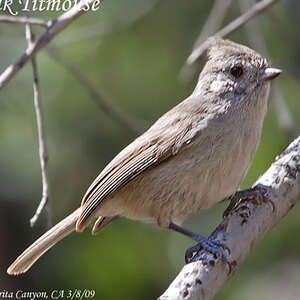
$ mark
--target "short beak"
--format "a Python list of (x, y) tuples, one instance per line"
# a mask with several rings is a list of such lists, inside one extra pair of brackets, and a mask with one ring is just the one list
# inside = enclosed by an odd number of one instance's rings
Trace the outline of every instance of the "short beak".
[(271, 80), (272, 80), (278, 76), (279, 76), (282, 71), (282, 70), (274, 68), (266, 68), (262, 74), (261, 73), (260, 80), (264, 81)]

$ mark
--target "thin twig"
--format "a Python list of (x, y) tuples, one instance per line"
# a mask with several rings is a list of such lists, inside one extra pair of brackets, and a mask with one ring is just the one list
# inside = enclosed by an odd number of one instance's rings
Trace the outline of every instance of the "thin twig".
[(57, 20), (53, 21), (53, 25), (38, 39), (26, 50), (24, 54), (20, 56), (18, 60), (14, 63), (8, 66), (4, 72), (0, 76), (0, 90), (8, 84), (8, 83), (20, 70), (37, 52), (43, 48), (56, 36), (64, 29), (79, 17), (87, 11), (81, 9), (87, 5), (92, 5), (95, 0), (81, 0), (80, 3), (67, 12), (61, 15)]
[[(266, 9), (272, 5), (279, 1), (280, 0), (263, 0), (253, 5), (251, 9), (233, 21), (215, 34), (215, 36), (220, 37), (224, 37), (238, 29), (247, 22), (254, 17), (260, 14)], [(209, 46), (209, 41), (207, 40), (195, 49), (193, 51), (187, 60), (187, 64), (192, 64), (196, 62), (200, 57), (207, 49)]]
[[(46, 139), (44, 127), (44, 123), (40, 93), (38, 72), (37, 68), (36, 57), (32, 55), (31, 59), (33, 72), (33, 80), (34, 102), (35, 110), (37, 122), (38, 135), (39, 147), (39, 153), (41, 169), (42, 179), (42, 197), (38, 207), (34, 215), (30, 220), (31, 227), (33, 227), (38, 219), (44, 207), (46, 206), (47, 225), (49, 229), (51, 225), (51, 212), (50, 205), (49, 186), (48, 173), (47, 168), (48, 156), (46, 144)], [(26, 38), (28, 43), (28, 48), (32, 47), (34, 43), (34, 36), (31, 29), (31, 25), (27, 22), (25, 25), (26, 34)], [(29, 17), (29, 11), (26, 12), (26, 17)]]
[(123, 127), (124, 127), (128, 130), (135, 135), (140, 134), (142, 130), (144, 130), (146, 126), (146, 123), (132, 118), (121, 112), (118, 108), (114, 106), (103, 98), (103, 97), (97, 89), (80, 70), (75, 67), (72, 63), (65, 58), (62, 58), (56, 50), (55, 51), (53, 47), (47, 51), (48, 55), (67, 70), (67, 71), (71, 73), (74, 78), (86, 89), (91, 97), (99, 108), (105, 113), (113, 120)]
[(195, 42), (193, 48), (195, 49), (201, 44), (210, 36), (214, 34), (221, 26), (224, 20), (227, 15), (228, 10), (231, 4), (232, 0), (215, 0), (206, 22), (204, 25), (202, 30)]
[(264, 174), (259, 178), (254, 187), (262, 193), (267, 201), (259, 205), (252, 200), (258, 195), (253, 192), (253, 198), (246, 199), (226, 217), (222, 221), (211, 236), (215, 240), (224, 244), (231, 250), (227, 257), (231, 263), (231, 273), (227, 264), (217, 259), (211, 254), (202, 251), (196, 255), (196, 259), (192, 263), (185, 265), (169, 287), (158, 300), (212, 300), (216, 294), (230, 277), (233, 276), (235, 271), (242, 263), (258, 243), (295, 205), (300, 198), (300, 137), (297, 137), (288, 147), (276, 160)]
[(23, 24), (38, 25), (47, 28), (51, 26), (53, 22), (52, 20), (46, 20), (35, 18), (28, 17), (30, 18), (22, 17), (17, 17), (5, 15), (0, 15), (0, 22), (3, 23), (19, 23)]
[[(273, 105), (280, 127), (286, 132), (288, 136), (294, 137), (296, 136), (295, 127), (295, 123), (292, 115), (287, 106), (280, 89), (278, 86), (274, 86), (273, 92), (274, 93), (271, 104)], [(267, 47), (265, 42), (261, 33), (260, 27), (257, 19), (253, 19), (253, 20), (245, 25), (245, 28), (251, 44), (261, 53), (263, 53), (265, 57), (270, 57), (268, 53)], [(243, 11), (247, 11), (251, 6), (251, 5), (255, 4), (255, 0), (239, 0), (240, 6)]]
[[(199, 35), (194, 44), (193, 49), (196, 49), (201, 44), (210, 36), (214, 34), (221, 26), (226, 16), (232, 0), (215, 0), (212, 7), (208, 17)], [(197, 67), (185, 64), (184, 65), (180, 72), (179, 76), (182, 81), (186, 82), (191, 81), (197, 71)]]
[(34, 78), (34, 85), (33, 83), (34, 90), (34, 102), (36, 115), (38, 132), (39, 148), (40, 163), (41, 167), (42, 181), (42, 198), (38, 207), (34, 215), (29, 221), (32, 228), (34, 226), (44, 207), (46, 206), (46, 210), (47, 224), (48, 228), (50, 228), (52, 224), (51, 219), (50, 196), (49, 188), (48, 169), (47, 170), (48, 156), (46, 142), (46, 136), (45, 136), (43, 116), (41, 105), (39, 86), (38, 75), (37, 71), (36, 62), (34, 58), (32, 63)]

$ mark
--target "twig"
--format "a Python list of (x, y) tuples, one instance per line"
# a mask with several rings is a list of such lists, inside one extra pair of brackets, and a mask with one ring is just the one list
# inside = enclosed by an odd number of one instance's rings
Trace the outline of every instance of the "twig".
[(23, 24), (38, 25), (47, 28), (51, 26), (53, 22), (52, 20), (48, 20), (48, 21), (42, 19), (34, 18), (28, 17), (30, 18), (22, 17), (17, 17), (5, 15), (0, 15), (0, 22), (5, 23), (19, 23)]
[[(213, 6), (201, 31), (199, 35), (194, 44), (193, 49), (195, 49), (202, 43), (210, 36), (214, 34), (219, 29), (223, 22), (226, 16), (232, 0), (215, 0)], [(184, 64), (181, 70), (179, 75), (180, 79), (186, 82), (191, 80), (195, 74), (197, 68), (190, 65)]]
[(78, 69), (69, 61), (65, 58), (62, 58), (57, 51), (52, 48), (47, 51), (48, 55), (62, 66), (69, 72), (70, 72), (75, 79), (86, 89), (91, 97), (101, 110), (105, 113), (112, 119), (135, 135), (140, 133), (146, 126), (146, 124), (132, 118), (126, 115), (103, 98), (103, 97), (100, 93), (79, 69)]
[(67, 12), (61, 15), (57, 20), (53, 21), (53, 25), (38, 39), (34, 42), (16, 62), (7, 67), (5, 71), (0, 75), (0, 90), (8, 84), (8, 83), (17, 73), (24, 65), (26, 63), (40, 50), (44, 47), (57, 35), (64, 29), (79, 17), (87, 11), (80, 9), (86, 5), (86, 4), (91, 5), (95, 0), (81, 0), (80, 3)]
[(214, 34), (221, 26), (227, 14), (227, 12), (231, 4), (232, 0), (215, 0), (212, 8), (200, 34), (196, 40), (194, 44), (194, 49), (196, 48), (210, 36)]
[(49, 229), (51, 226), (51, 218), (50, 198), (49, 185), (47, 165), (48, 161), (48, 156), (46, 142), (46, 138), (44, 130), (44, 126), (43, 115), (41, 105), (39, 86), (38, 76), (36, 62), (33, 57), (32, 62), (34, 81), (33, 85), (34, 91), (34, 101), (37, 123), (38, 134), (39, 146), (39, 152), (41, 169), (42, 179), (42, 197), (39, 205), (34, 215), (29, 221), (32, 228), (34, 226), (44, 207), (46, 206), (47, 225)]
[[(46, 212), (48, 229), (51, 227), (51, 212), (49, 200), (50, 200), (49, 193), (49, 185), (47, 168), (48, 156), (46, 144), (46, 138), (44, 128), (44, 121), (42, 112), (41, 103), (39, 84), (37, 65), (35, 56), (32, 56), (31, 59), (33, 71), (33, 80), (34, 102), (37, 123), (40, 161), (42, 178), (42, 197), (39, 205), (34, 215), (30, 220), (31, 227), (34, 226), (44, 207), (47, 206)], [(34, 43), (34, 36), (31, 29), (31, 25), (27, 22), (25, 26), (26, 33), (26, 37), (28, 44), (28, 48), (32, 47)], [(26, 16), (29, 17), (29, 12), (26, 12)]]
[[(275, 86), (273, 90), (274, 94), (271, 104), (273, 105), (280, 127), (286, 132), (288, 136), (294, 137), (297, 136), (295, 132), (295, 123), (293, 119), (292, 115), (288, 108), (280, 90), (278, 86)], [(252, 22), (248, 22), (245, 26), (246, 31), (248, 35), (250, 42), (259, 52), (264, 54), (264, 56), (269, 57), (269, 56), (266, 44), (261, 33), (259, 24), (257, 19), (253, 19)], [(255, 0), (241, 0), (239, 1), (242, 11), (247, 11), (251, 5), (255, 4)]]
[(300, 198), (300, 136), (290, 144), (290, 145), (276, 160), (266, 172), (263, 176), (258, 179), (254, 186), (262, 192), (266, 198), (274, 203), (275, 210), (272, 210), (272, 206), (267, 203), (259, 205), (255, 204), (249, 199), (222, 221), (212, 235), (214, 239), (226, 244), (231, 251), (229, 257), (229, 261), (234, 262), (233, 271), (229, 274), (227, 264), (215, 259), (212, 255), (201, 251), (200, 256), (202, 260), (197, 261), (184, 266), (184, 267), (159, 300), (211, 300), (224, 284), (233, 274), (236, 269), (245, 259), (258, 242), (291, 210)]
[[(215, 36), (220, 37), (224, 37), (233, 32), (239, 28), (251, 19), (261, 13), (266, 9), (272, 5), (279, 1), (280, 0), (263, 0), (253, 5), (251, 9), (233, 21), (215, 34)], [(196, 62), (200, 57), (207, 49), (209, 47), (209, 43), (207, 39), (205, 42), (195, 49), (193, 51), (187, 60), (187, 64), (192, 64)]]

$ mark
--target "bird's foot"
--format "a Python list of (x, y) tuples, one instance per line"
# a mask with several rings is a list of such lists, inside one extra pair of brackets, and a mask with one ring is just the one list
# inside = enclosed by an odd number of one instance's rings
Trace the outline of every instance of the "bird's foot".
[(228, 253), (229, 256), (230, 254), (230, 249), (224, 244), (220, 241), (216, 240), (212, 238), (206, 238), (200, 235), (194, 237), (198, 242), (197, 244), (187, 249), (185, 255), (185, 261), (187, 264), (194, 261), (201, 260), (202, 258), (198, 255), (200, 252), (202, 250), (209, 253), (213, 254), (216, 259), (220, 259), (229, 265), (229, 272), (231, 272), (231, 264), (228, 259), (227, 256), (224, 251), (225, 249)]
[(260, 205), (264, 203), (268, 203), (272, 208), (272, 211), (275, 211), (275, 206), (274, 202), (267, 197), (266, 192), (263, 188), (257, 187), (253, 188), (251, 188), (247, 190), (239, 191), (237, 192), (229, 198), (230, 202), (230, 203), (226, 210), (224, 211), (223, 216), (224, 218), (228, 216), (234, 212), (235, 210), (236, 212), (243, 202), (248, 201), (254, 202), (255, 204)]

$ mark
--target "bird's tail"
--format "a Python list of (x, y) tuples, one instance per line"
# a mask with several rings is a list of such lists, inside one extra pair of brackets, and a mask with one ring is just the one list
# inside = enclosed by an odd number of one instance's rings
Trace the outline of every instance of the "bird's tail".
[(16, 275), (21, 273), (25, 273), (35, 262), (37, 260), (49, 249), (62, 239), (74, 231), (76, 227), (76, 222), (79, 216), (81, 208), (78, 209), (58, 223), (45, 233), (30, 246), (11, 264), (7, 270), (7, 273), (11, 275)]

